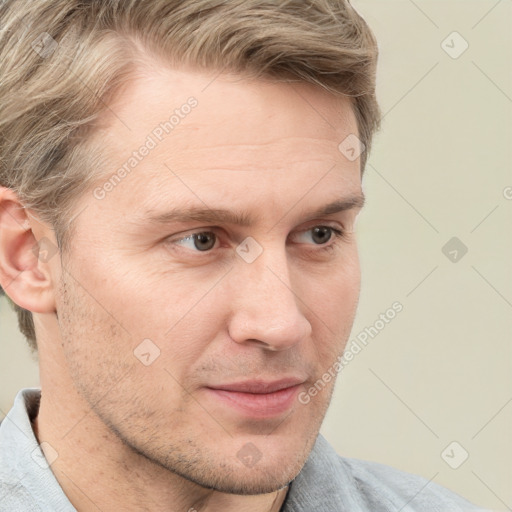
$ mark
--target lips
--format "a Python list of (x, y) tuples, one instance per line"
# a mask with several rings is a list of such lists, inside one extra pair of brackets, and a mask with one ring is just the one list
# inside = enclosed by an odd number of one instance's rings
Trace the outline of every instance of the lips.
[(210, 386), (211, 389), (223, 390), (227, 391), (236, 392), (258, 394), (266, 394), (271, 393), (295, 386), (303, 383), (305, 379), (295, 378), (287, 378), (274, 381), (255, 380), (229, 384)]
[(268, 418), (280, 415), (289, 410), (295, 401), (295, 398), (301, 386), (304, 382), (304, 379), (294, 378), (286, 378), (274, 381), (253, 380), (227, 384), (217, 385), (205, 388), (211, 397), (215, 399), (225, 407), (226, 406), (244, 416), (248, 416), (254, 418)]

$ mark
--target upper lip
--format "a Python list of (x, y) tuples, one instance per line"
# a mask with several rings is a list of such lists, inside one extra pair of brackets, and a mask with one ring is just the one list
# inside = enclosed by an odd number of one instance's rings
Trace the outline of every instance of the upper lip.
[(302, 384), (306, 379), (291, 377), (289, 378), (285, 378), (273, 381), (257, 380), (251, 380), (227, 384), (208, 386), (211, 389), (258, 394), (263, 394), (270, 393)]

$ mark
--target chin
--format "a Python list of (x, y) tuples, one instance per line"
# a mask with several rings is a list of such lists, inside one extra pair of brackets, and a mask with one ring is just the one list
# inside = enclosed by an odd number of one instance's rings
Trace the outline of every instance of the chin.
[(258, 467), (240, 469), (237, 465), (232, 467), (221, 465), (214, 471), (207, 471), (203, 468), (196, 472), (192, 471), (179, 475), (184, 478), (206, 489), (212, 489), (219, 492), (238, 495), (255, 495), (268, 494), (279, 490), (288, 485), (297, 475), (303, 467), (305, 460), (298, 460), (294, 458), (290, 461), (276, 460), (274, 463)]
[(188, 460), (188, 465), (176, 464), (176, 460), (164, 464), (167, 469), (204, 488), (211, 489), (224, 493), (240, 495), (256, 495), (272, 493), (286, 486), (298, 475), (305, 463), (316, 439), (316, 434), (312, 434), (305, 439), (295, 439), (289, 438), (287, 442), (278, 436), (274, 439), (270, 436), (250, 436), (236, 440), (236, 448), (226, 450), (234, 455), (226, 458), (224, 450), (205, 450), (195, 452), (196, 457)]

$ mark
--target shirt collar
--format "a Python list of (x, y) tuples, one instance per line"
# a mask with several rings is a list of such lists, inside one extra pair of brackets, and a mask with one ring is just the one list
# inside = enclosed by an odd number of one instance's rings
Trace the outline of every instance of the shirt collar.
[[(77, 511), (67, 498), (54, 475), (35, 436), (30, 419), (36, 416), (38, 410), (41, 390), (37, 388), (27, 388), (19, 391), (15, 398), (14, 405), (0, 425), (0, 478), (5, 490), (3, 500), (9, 502), (9, 493), (13, 493), (24, 502), (31, 501), (43, 510)], [(54, 456), (59, 454), (53, 451)]]

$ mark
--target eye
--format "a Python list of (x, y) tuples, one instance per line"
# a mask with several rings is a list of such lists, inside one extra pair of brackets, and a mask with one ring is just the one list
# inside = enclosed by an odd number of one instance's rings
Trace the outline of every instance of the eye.
[(299, 239), (305, 240), (305, 243), (313, 242), (313, 244), (318, 245), (324, 245), (330, 241), (334, 238), (341, 238), (344, 236), (344, 232), (338, 229), (328, 226), (316, 226), (312, 228), (301, 232), (296, 234), (294, 238)]
[(188, 249), (196, 250), (200, 252), (205, 252), (209, 251), (214, 248), (217, 240), (217, 235), (213, 232), (207, 231), (205, 232), (201, 232), (193, 233), (185, 237), (180, 239), (173, 242), (178, 245), (183, 246)]
[[(328, 226), (319, 225), (303, 231), (292, 234), (291, 236), (293, 243), (317, 246), (319, 250), (333, 251), (341, 241), (348, 239), (348, 234), (343, 230)], [(207, 254), (212, 253), (214, 249), (219, 248), (220, 244), (220, 239), (215, 231), (198, 231), (173, 240), (169, 240), (170, 244), (193, 252)]]

